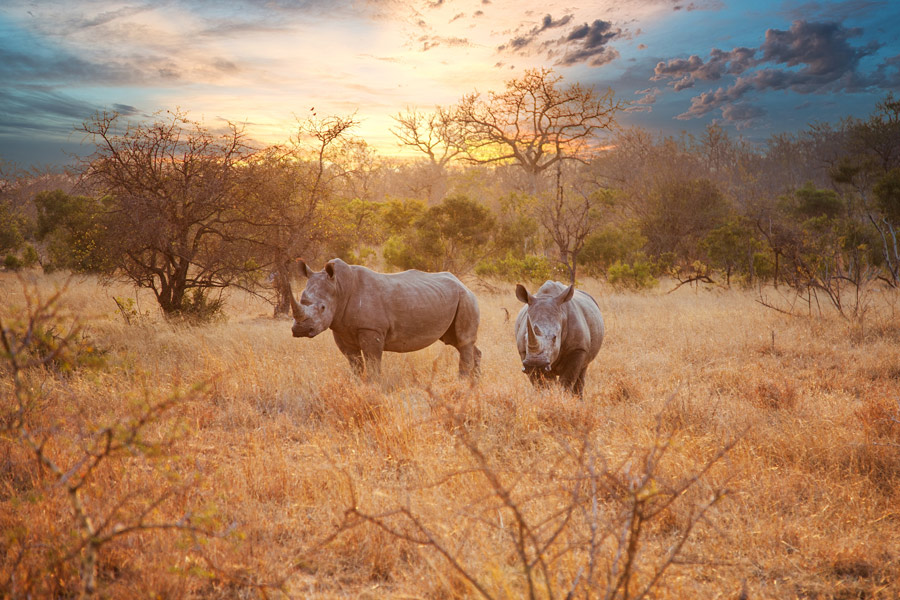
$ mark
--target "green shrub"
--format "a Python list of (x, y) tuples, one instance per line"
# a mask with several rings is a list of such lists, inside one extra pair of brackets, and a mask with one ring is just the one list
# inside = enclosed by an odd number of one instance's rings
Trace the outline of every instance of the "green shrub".
[(465, 196), (458, 195), (445, 198), (441, 204), (431, 207), (415, 218), (413, 225), (401, 233), (394, 234), (386, 241), (383, 253), (386, 263), (390, 266), (403, 269), (420, 269), (426, 271), (450, 270), (456, 272), (466, 272), (474, 266), (490, 242), (495, 223), (494, 217), (487, 208)]
[(775, 264), (771, 253), (765, 252), (757, 252), (753, 254), (753, 269), (756, 276), (761, 279), (770, 279), (774, 277), (775, 273)]
[(225, 300), (221, 295), (214, 299), (210, 298), (209, 290), (204, 288), (194, 288), (190, 293), (186, 294), (183, 300), (181, 309), (177, 315), (193, 323), (205, 323), (224, 320), (225, 318), (223, 311)]
[(585, 241), (585, 244), (579, 255), (579, 261), (587, 272), (594, 274), (604, 272), (617, 262), (629, 262), (639, 254), (647, 243), (647, 238), (642, 235), (636, 224), (621, 226), (607, 226), (589, 236)]
[(522, 258), (517, 258), (510, 252), (503, 259), (479, 262), (475, 268), (475, 273), (482, 277), (492, 277), (513, 282), (542, 282), (559, 275), (558, 269), (550, 260), (542, 256), (528, 255)]
[(29, 344), (20, 359), (38, 358), (46, 368), (60, 374), (66, 374), (85, 369), (99, 369), (105, 367), (108, 350), (99, 347), (85, 331), (74, 329), (64, 332), (56, 324), (46, 325), (39, 323), (33, 324), (30, 333), (26, 334), (27, 325), (13, 319), (8, 330), (8, 334), (17, 337), (28, 335)]
[(108, 234), (104, 217), (103, 200), (85, 196), (69, 195), (60, 190), (37, 193), (34, 200), (38, 212), (37, 229), (37, 240), (45, 242), (47, 252), (56, 268), (68, 268), (77, 272), (101, 272), (110, 270), (112, 260), (105, 243), (105, 238)]
[(22, 251), (21, 258), (24, 267), (28, 268), (33, 266), (39, 262), (39, 256), (37, 251), (31, 243), (26, 243)]
[(658, 282), (653, 275), (653, 267), (651, 263), (645, 260), (637, 260), (630, 264), (618, 261), (611, 266), (607, 272), (607, 279), (609, 283), (618, 288), (637, 290), (648, 289), (656, 286)]
[(4, 269), (12, 271), (17, 271), (23, 268), (24, 264), (22, 260), (14, 254), (10, 253), (5, 256), (4, 261)]

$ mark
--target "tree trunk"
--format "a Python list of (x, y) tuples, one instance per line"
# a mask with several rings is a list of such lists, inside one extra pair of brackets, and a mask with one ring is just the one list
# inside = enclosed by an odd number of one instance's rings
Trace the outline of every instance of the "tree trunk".
[(284, 268), (278, 268), (273, 273), (273, 284), (277, 294), (277, 299), (274, 307), (273, 318), (286, 317), (291, 316), (291, 305), (290, 301), (292, 293), (288, 280), (289, 275)]

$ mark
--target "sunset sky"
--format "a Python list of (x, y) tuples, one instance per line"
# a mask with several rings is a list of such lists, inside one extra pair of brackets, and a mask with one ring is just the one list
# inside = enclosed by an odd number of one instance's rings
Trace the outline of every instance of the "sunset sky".
[(810, 1), (806, 0), (442, 0), (434, 1), (366, 0), (274, 0), (32, 1), (4, 0), (0, 8), (0, 158), (23, 166), (67, 163), (67, 152), (90, 153), (76, 127), (99, 110), (114, 110), (130, 119), (146, 118), (161, 110), (180, 108), (214, 129), (227, 120), (245, 123), (248, 134), (260, 143), (284, 142), (313, 107), (318, 116), (355, 114), (362, 124), (354, 131), (384, 154), (397, 153), (391, 117), (409, 106), (429, 110), (455, 103), (465, 92), (503, 89), (503, 82), (532, 67), (552, 67), (567, 82), (614, 89), (617, 98), (633, 103), (618, 121), (666, 133), (697, 132), (713, 121), (750, 140), (763, 141), (773, 133), (797, 130), (816, 120), (833, 122), (847, 115), (864, 116), (891, 90), (900, 91), (900, 2), (893, 0)]

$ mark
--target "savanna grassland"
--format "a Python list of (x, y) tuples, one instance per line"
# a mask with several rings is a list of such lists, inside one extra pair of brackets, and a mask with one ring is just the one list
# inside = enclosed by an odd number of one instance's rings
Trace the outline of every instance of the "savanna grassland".
[[(79, 278), (70, 280), (47, 322), (49, 345), (67, 335), (76, 316), (81, 330), (40, 366), (14, 369), (6, 358), (1, 384), (3, 431), (0, 443), (0, 583), (5, 597), (70, 597), (84, 592), (87, 555), (96, 550), (94, 594), (112, 598), (164, 597), (429, 598), (484, 597), (675, 598), (897, 598), (900, 594), (900, 309), (896, 294), (873, 292), (865, 317), (853, 323), (831, 314), (792, 318), (759, 304), (757, 291), (710, 289), (623, 293), (591, 280), (581, 283), (600, 303), (608, 326), (604, 348), (589, 369), (583, 401), (555, 389), (534, 390), (521, 372), (510, 323), (520, 305), (506, 283), (493, 292), (472, 282), (481, 306), (482, 377), (473, 387), (456, 379), (456, 350), (438, 344), (416, 354), (386, 354), (380, 383), (356, 379), (328, 333), (311, 340), (291, 338), (289, 321), (271, 319), (269, 306), (248, 295), (230, 294), (224, 322), (202, 325), (168, 322), (157, 315), (150, 296), (119, 309), (112, 298), (135, 298), (132, 289)], [(2, 276), (0, 280), (0, 316), (8, 332), (28, 325), (26, 294), (46, 299), (67, 283), (62, 275)]]

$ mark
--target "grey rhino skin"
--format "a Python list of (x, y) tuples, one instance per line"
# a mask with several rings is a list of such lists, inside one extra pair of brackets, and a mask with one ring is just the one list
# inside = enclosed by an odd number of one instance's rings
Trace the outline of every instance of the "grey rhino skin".
[(525, 287), (520, 284), (516, 287), (516, 297), (525, 304), (517, 316), (515, 327), (516, 340), (524, 371), (535, 386), (558, 380), (561, 385), (575, 394), (583, 396), (586, 370), (589, 364), (597, 355), (601, 347), (605, 331), (602, 314), (596, 301), (587, 293), (554, 281), (546, 281), (534, 295), (529, 294)]
[(430, 273), (413, 270), (392, 274), (382, 274), (361, 266), (350, 265), (339, 259), (332, 259), (320, 273), (313, 271), (301, 260), (301, 269), (309, 279), (298, 303), (290, 294), (294, 320), (292, 331), (294, 337), (313, 337), (330, 327), (335, 341), (356, 372), (378, 375), (383, 351), (408, 352), (420, 350), (439, 340), (459, 350), (459, 374), (471, 377), (478, 375), (481, 353), (475, 345), (479, 323), (479, 309), (475, 295), (450, 272)]

